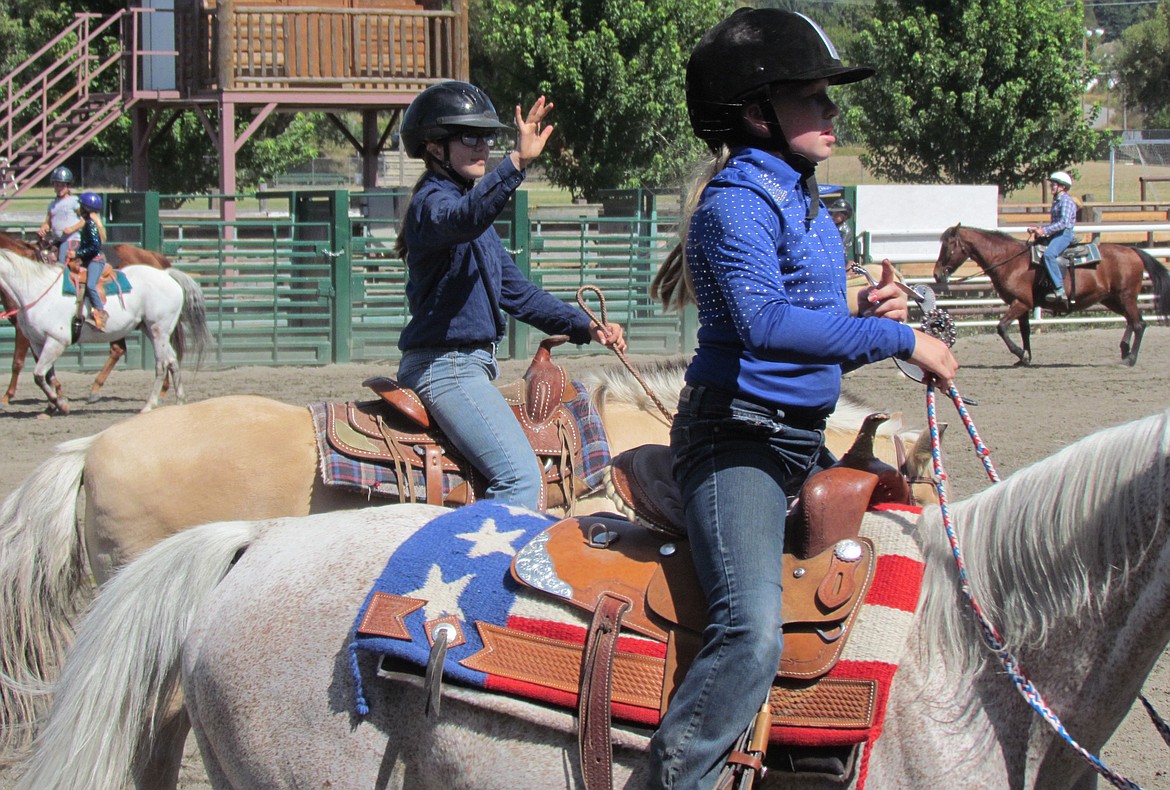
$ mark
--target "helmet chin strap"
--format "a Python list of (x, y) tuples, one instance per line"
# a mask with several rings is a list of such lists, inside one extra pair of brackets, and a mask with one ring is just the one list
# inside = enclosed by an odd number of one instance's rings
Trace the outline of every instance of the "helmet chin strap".
[(442, 160), (435, 160), (439, 167), (447, 177), (465, 189), (470, 189), (476, 182), (472, 179), (467, 179), (456, 171), (450, 162), (449, 140), (445, 139), (443, 142), (444, 155)]
[(772, 150), (778, 153), (800, 176), (809, 196), (809, 204), (805, 220), (810, 222), (818, 216), (820, 203), (819, 187), (815, 175), (816, 164), (803, 155), (793, 152), (781, 127), (770, 96), (767, 101), (759, 102), (764, 121), (770, 132), (770, 137), (766, 138)]

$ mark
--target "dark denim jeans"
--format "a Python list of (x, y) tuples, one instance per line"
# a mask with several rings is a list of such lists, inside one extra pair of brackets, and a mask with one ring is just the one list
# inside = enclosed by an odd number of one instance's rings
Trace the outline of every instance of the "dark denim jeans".
[(418, 394), (436, 422), (459, 452), (489, 480), (486, 497), (508, 504), (537, 509), (543, 482), (542, 470), (523, 429), (502, 395), (492, 382), (499, 374), (493, 348), (479, 349), (412, 350), (403, 354), (398, 371), (398, 382)]
[(707, 598), (709, 623), (703, 634), (703, 646), (676, 693), (660, 727), (651, 742), (651, 788), (713, 788), (735, 739), (748, 725), (768, 694), (781, 655), (781, 570), (787, 496), (795, 495), (809, 473), (832, 459), (823, 452), (824, 426), (806, 422), (797, 427), (786, 423), (783, 414), (705, 387), (688, 387), (683, 391), (671, 434), (675, 477), (681, 488), (690, 544), (702, 589)]

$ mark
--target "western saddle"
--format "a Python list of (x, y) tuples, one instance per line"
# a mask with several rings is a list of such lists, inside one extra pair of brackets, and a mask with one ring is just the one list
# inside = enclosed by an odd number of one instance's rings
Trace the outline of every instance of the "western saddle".
[[(587, 788), (606, 788), (612, 785), (611, 704), (616, 701), (664, 710), (702, 644), (707, 609), (679, 520), (678, 495), (669, 474), (668, 447), (643, 446), (617, 456), (610, 470), (613, 488), (642, 524), (609, 513), (561, 520), (519, 551), (513, 561), (512, 574), (519, 583), (573, 604), (591, 617), (584, 646), (559, 648), (565, 655), (551, 655), (553, 647), (531, 643), (500, 649), (509, 639), (524, 641), (523, 636), (492, 630), (493, 647), (463, 662), (470, 667), (504, 675), (516, 671), (508, 656), (524, 655), (524, 681), (577, 691), (580, 760)], [(784, 567), (783, 654), (757, 732), (769, 733), (773, 725), (866, 728), (874, 723), (877, 693), (876, 682), (825, 677), (838, 661), (874, 575), (877, 557), (872, 542), (858, 534), (864, 510), (878, 501), (906, 502), (910, 491), (900, 473), (861, 451), (849, 460), (855, 466), (835, 466), (808, 479), (786, 524)], [(623, 628), (665, 645), (664, 660), (619, 650), (618, 635)], [(733, 753), (729, 760), (762, 775), (765, 742)], [(867, 429), (868, 437), (890, 415), (877, 415)]]
[[(362, 382), (379, 396), (379, 400), (326, 404), (326, 439), (332, 447), (343, 455), (392, 468), (398, 481), (399, 501), (455, 506), (468, 504), (483, 496), (487, 481), (464, 457), (457, 452), (431, 417), (417, 394), (387, 377), (374, 377)], [(551, 361), (551, 349), (567, 340), (566, 335), (544, 338), (523, 378), (499, 389), (512, 408), (543, 468), (545, 486), (539, 508), (568, 507), (587, 490), (583, 477), (583, 439), (577, 422), (566, 405), (578, 395), (563, 369)]]

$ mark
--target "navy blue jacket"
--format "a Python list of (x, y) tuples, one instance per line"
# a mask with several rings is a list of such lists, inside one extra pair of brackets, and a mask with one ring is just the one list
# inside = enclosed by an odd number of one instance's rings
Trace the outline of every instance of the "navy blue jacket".
[(548, 334), (566, 334), (576, 344), (590, 343), (590, 320), (584, 312), (563, 302), (527, 280), (512, 259), (492, 226), (525, 176), (507, 157), (469, 190), (434, 172), (427, 174), (411, 200), (402, 229), (406, 239), (408, 281), (405, 289), (412, 317), (399, 338), (398, 347), (403, 351), (425, 348), (448, 348), (484, 345), (500, 341), (506, 329), (502, 311)]

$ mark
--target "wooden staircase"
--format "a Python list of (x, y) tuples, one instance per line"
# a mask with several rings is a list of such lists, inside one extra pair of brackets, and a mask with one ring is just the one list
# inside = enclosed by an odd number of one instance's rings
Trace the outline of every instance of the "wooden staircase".
[[(108, 17), (89, 13), (79, 13), (71, 24), (11, 73), (0, 80), (0, 127), (3, 131), (0, 156), (6, 157), (17, 184), (16, 190), (0, 198), (0, 210), (4, 209), (11, 199), (43, 180), (58, 165), (114, 122), (133, 102), (124, 98), (124, 26), (129, 12), (122, 10)], [(40, 66), (51, 53), (61, 53), (47, 66)]]

